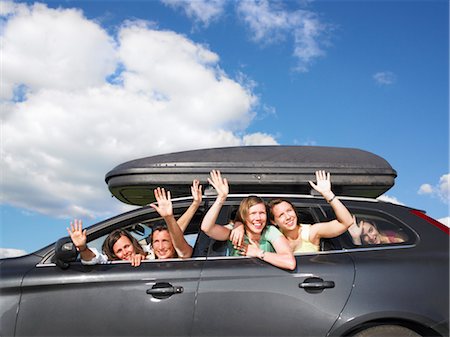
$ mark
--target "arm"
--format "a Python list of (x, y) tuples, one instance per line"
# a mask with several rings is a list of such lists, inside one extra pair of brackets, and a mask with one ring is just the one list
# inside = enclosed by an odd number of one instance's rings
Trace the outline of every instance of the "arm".
[(166, 195), (164, 188), (158, 188), (154, 190), (154, 192), (158, 205), (153, 204), (149, 205), (156, 210), (164, 219), (168, 227), (169, 231), (174, 247), (177, 252), (178, 256), (182, 258), (188, 258), (192, 256), (193, 249), (187, 242), (185, 239), (182, 231), (174, 217), (173, 212), (171, 199), (169, 190)]
[(183, 233), (186, 229), (200, 205), (202, 200), (202, 187), (199, 183), (199, 180), (195, 179), (191, 187), (191, 192), (193, 197), (193, 201), (189, 207), (177, 221), (180, 228)]
[(228, 196), (229, 189), (227, 179), (225, 178), (222, 179), (220, 171), (213, 170), (210, 174), (212, 178), (208, 178), (208, 182), (216, 189), (218, 195), (215, 201), (206, 214), (202, 222), (201, 227), (202, 231), (210, 237), (216, 240), (223, 241), (229, 239), (231, 230), (223, 226), (216, 224), (217, 219), (223, 204)]
[(348, 232), (349, 232), (355, 245), (362, 245), (361, 237), (363, 228), (363, 224), (362, 221), (358, 224), (355, 217), (353, 217), (354, 221), (354, 223), (348, 228)]
[(331, 190), (330, 172), (326, 173), (325, 171), (316, 171), (316, 175), (317, 185), (310, 181), (309, 180), (310, 185), (324, 197), (325, 199), (331, 206), (336, 215), (337, 220), (329, 221), (331, 222), (319, 223), (311, 226), (310, 237), (310, 241), (314, 244), (319, 244), (320, 238), (332, 238), (338, 236), (346, 231), (353, 223), (353, 218), (351, 214), (348, 210)]
[(76, 219), (70, 223), (70, 228), (67, 228), (68, 233), (70, 236), (72, 241), (76, 247), (77, 250), (79, 251), (81, 260), (83, 260), (87, 262), (92, 260), (98, 256), (87, 246), (87, 241), (86, 230), (82, 230), (82, 221)]
[(247, 248), (246, 255), (249, 256), (257, 257), (277, 267), (290, 270), (294, 270), (296, 267), (296, 261), (290, 248), (287, 240), (281, 233), (275, 240), (271, 242), (276, 252), (265, 252), (259, 248), (259, 245), (254, 242), (250, 240), (250, 243)]

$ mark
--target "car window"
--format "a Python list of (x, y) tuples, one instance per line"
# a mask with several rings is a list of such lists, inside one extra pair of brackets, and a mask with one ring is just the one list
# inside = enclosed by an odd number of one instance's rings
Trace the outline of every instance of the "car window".
[(406, 226), (397, 220), (384, 213), (364, 210), (350, 210), (355, 216), (356, 220), (355, 224), (352, 225), (347, 232), (340, 236), (340, 240), (343, 248), (353, 248), (402, 245), (415, 243), (415, 234)]
[[(90, 234), (88, 240), (88, 247), (95, 248), (101, 253), (102, 251), (102, 246), (105, 240), (112, 231), (120, 228), (126, 230), (131, 233), (132, 236), (136, 238), (139, 243), (144, 249), (144, 251), (151, 252), (151, 240), (152, 228), (157, 225), (165, 222), (156, 212), (149, 212), (148, 214), (139, 217), (139, 221), (133, 222), (128, 220), (121, 224), (112, 224), (109, 229), (102, 228), (101, 231), (100, 236), (95, 234), (95, 231)], [(198, 210), (184, 232), (186, 241), (195, 249), (199, 232), (202, 216), (203, 218), (203, 211)], [(186, 211), (187, 207), (174, 207), (174, 214), (177, 219)], [(78, 255), (78, 261), (81, 259)], [(94, 238), (90, 240), (89, 238)]]
[(380, 216), (369, 214), (354, 214), (357, 222), (349, 229), (349, 233), (352, 239), (352, 242), (356, 245), (368, 246), (372, 245), (389, 244), (394, 244), (408, 242), (409, 237), (403, 228)]
[[(319, 212), (319, 208), (312, 205), (307, 205), (295, 202), (293, 202), (297, 212), (298, 218), (299, 223), (306, 224), (313, 224), (318, 222), (317, 212)], [(231, 224), (235, 218), (239, 205), (238, 203), (231, 203), (222, 207), (217, 220), (218, 225), (219, 224), (228, 226), (232, 229)], [(208, 256), (228, 256), (230, 252), (230, 247), (227, 241), (221, 241), (211, 240), (209, 245), (209, 249)], [(329, 245), (321, 244), (321, 250), (326, 247), (330, 249), (335, 246), (330, 243)], [(270, 222), (268, 214), (268, 224)]]

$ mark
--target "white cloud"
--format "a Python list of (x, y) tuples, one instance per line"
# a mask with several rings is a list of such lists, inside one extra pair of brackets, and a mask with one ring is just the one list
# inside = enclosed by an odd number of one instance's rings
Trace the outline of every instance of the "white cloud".
[(273, 136), (267, 134), (261, 133), (258, 132), (253, 134), (245, 135), (243, 138), (243, 145), (277, 145), (277, 143), (273, 138)]
[[(7, 80), (9, 90), (2, 108), (2, 192), (0, 202), (50, 215), (85, 218), (110, 215), (122, 206), (110, 196), (104, 181), (104, 174), (123, 161), (166, 152), (197, 148), (261, 143), (270, 144), (277, 143), (271, 135), (245, 134), (245, 129), (255, 116), (254, 108), (259, 103), (250, 86), (230, 78), (219, 67), (219, 56), (207, 48), (173, 32), (156, 30), (142, 22), (128, 22), (118, 29), (117, 36), (110, 36), (97, 24), (85, 18), (80, 11), (50, 9), (41, 4), (14, 10), (14, 15), (4, 17), (5, 24), (2, 57), (8, 61)], [(11, 97), (11, 87), (27, 86), (27, 91), (20, 101)], [(10, 65), (20, 59), (21, 69)]]
[(396, 82), (397, 76), (392, 72), (388, 71), (384, 71), (382, 72), (374, 73), (373, 78), (377, 84), (382, 85), (390, 85)]
[(433, 191), (433, 187), (429, 184), (422, 184), (419, 189), (418, 194), (431, 194)]
[(197, 0), (193, 1), (181, 0), (162, 0), (163, 3), (167, 5), (176, 9), (179, 8), (183, 10), (187, 16), (197, 22), (201, 22), (204, 26), (208, 26), (210, 22), (219, 18), (223, 14), (226, 1), (224, 0)]
[(325, 54), (322, 45), (326, 44), (325, 35), (331, 27), (321, 21), (316, 13), (305, 10), (288, 11), (282, 8), (280, 3), (273, 3), (266, 0), (254, 0), (252, 1), (243, 1), (237, 2), (237, 8), (238, 12), (250, 29), (253, 35), (252, 38), (257, 42), (268, 43), (272, 43), (285, 40), (290, 37), (293, 39), (294, 47), (293, 55), (298, 59), (297, 70), (303, 72), (307, 71), (312, 61)]
[(237, 14), (249, 28), (251, 34), (251, 38), (254, 42), (266, 45), (283, 41), (292, 41), (293, 45), (293, 56), (298, 60), (295, 70), (302, 72), (306, 72), (315, 59), (325, 54), (323, 47), (328, 43), (326, 36), (330, 30), (331, 26), (322, 22), (317, 14), (311, 11), (300, 9), (293, 11), (287, 10), (282, 2), (276, 2), (265, 0), (252, 0), (229, 2), (222, 0), (215, 0), (211, 1), (201, 0), (192, 1), (182, 0), (162, 0), (163, 3), (175, 9), (180, 9), (184, 11), (186, 15), (197, 23), (199, 22), (207, 27), (212, 21), (216, 21), (225, 13), (224, 9), (227, 4), (231, 3), (235, 5)]
[(389, 196), (384, 194), (378, 197), (377, 198), (377, 199), (383, 201), (392, 203), (394, 204), (403, 205), (405, 204), (401, 202), (395, 197)]
[(2, 84), (1, 99), (11, 99), (17, 85), (21, 85), (34, 91), (44, 88), (48, 89), (69, 90), (81, 89), (91, 86), (101, 85), (107, 75), (114, 71), (116, 60), (114, 42), (100, 26), (93, 22), (85, 19), (79, 10), (71, 9), (66, 10), (50, 9), (41, 3), (28, 7), (21, 5), (14, 7), (13, 15), (8, 19), (2, 34)]
[(446, 203), (449, 203), (450, 195), (450, 174), (447, 174), (440, 177), (439, 185), (438, 186), (439, 192), (438, 192), (441, 199), (442, 200)]
[(446, 218), (441, 218), (437, 220), (448, 227), (450, 227), (450, 217), (444, 217)]
[(438, 197), (444, 204), (449, 204), (450, 198), (450, 174), (446, 174), (441, 176), (437, 184), (433, 185), (426, 183), (421, 185), (417, 193), (422, 195), (425, 194), (429, 195), (433, 197)]
[(23, 250), (8, 248), (0, 248), (0, 259), (3, 258), (8, 258), (22, 256), (27, 254), (28, 253)]

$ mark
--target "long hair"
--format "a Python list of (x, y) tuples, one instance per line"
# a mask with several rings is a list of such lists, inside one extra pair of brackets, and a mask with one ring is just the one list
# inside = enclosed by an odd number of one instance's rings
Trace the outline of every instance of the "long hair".
[(107, 256), (109, 260), (121, 260), (115, 254), (113, 248), (114, 244), (123, 236), (127, 237), (131, 242), (133, 247), (136, 254), (146, 255), (146, 254), (136, 238), (133, 237), (128, 231), (121, 229), (117, 229), (110, 233), (103, 243), (102, 248), (103, 251)]
[(245, 224), (247, 219), (250, 207), (251, 207), (258, 204), (262, 204), (264, 205), (266, 209), (266, 214), (267, 212), (267, 206), (264, 200), (261, 198), (257, 196), (251, 195), (251, 196), (244, 198), (241, 202), (238, 210), (236, 216), (236, 220), (241, 222)]
[(269, 220), (273, 223), (275, 223), (274, 215), (272, 211), (273, 207), (283, 202), (285, 202), (289, 204), (291, 206), (294, 211), (297, 218), (297, 223), (299, 220), (299, 219), (296, 207), (288, 200), (280, 198), (276, 198), (278, 199), (273, 199), (269, 201), (268, 205), (269, 211)]

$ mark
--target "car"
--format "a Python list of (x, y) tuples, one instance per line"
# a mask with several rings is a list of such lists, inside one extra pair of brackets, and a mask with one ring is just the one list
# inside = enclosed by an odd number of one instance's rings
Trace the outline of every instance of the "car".
[(289, 146), (261, 146), (257, 147), (236, 147), (187, 151), (144, 158), (121, 164), (106, 174), (105, 180), (112, 194), (123, 202), (142, 206), (133, 210), (102, 221), (87, 228), (89, 246), (100, 249), (104, 238), (114, 229), (125, 228), (144, 244), (160, 216), (148, 203), (153, 202), (151, 190), (159, 185), (174, 192), (173, 206), (175, 217), (180, 216), (191, 204), (189, 188), (193, 178), (199, 178), (205, 187), (209, 171), (217, 168), (229, 179), (231, 192), (220, 212), (218, 223), (228, 224), (243, 197), (256, 193), (265, 200), (282, 197), (291, 201), (295, 206), (301, 222), (314, 224), (336, 218), (328, 202), (312, 192), (307, 180), (313, 180), (315, 169), (324, 169), (331, 172), (333, 190), (356, 218), (376, 222), (380, 230), (391, 230), (402, 235), (402, 242), (379, 244), (356, 244), (348, 232), (335, 238), (322, 240), (319, 252), (295, 253), (296, 268), (291, 271), (275, 267), (258, 258), (226, 256), (226, 243), (209, 238), (200, 228), (202, 218), (215, 199), (213, 190), (206, 188), (201, 205), (184, 233), (186, 239), (194, 248), (193, 257), (186, 259), (144, 260), (139, 267), (132, 267), (128, 261), (113, 261), (107, 264), (83, 265), (69, 237), (62, 238), (55, 243), (26, 256), (1, 260), (1, 297), (0, 336), (368, 336), (449, 336), (449, 228), (429, 217), (424, 211), (375, 199), (394, 185), (397, 172), (382, 158), (366, 151), (346, 148)]

